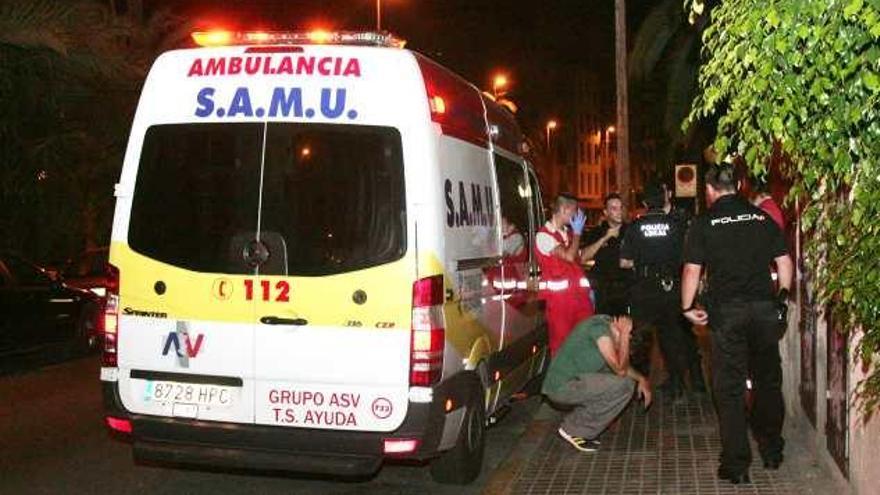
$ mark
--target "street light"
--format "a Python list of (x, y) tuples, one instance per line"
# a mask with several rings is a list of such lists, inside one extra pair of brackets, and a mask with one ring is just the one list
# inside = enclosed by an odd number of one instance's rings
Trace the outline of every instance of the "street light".
[(558, 124), (556, 120), (549, 120), (546, 124), (546, 133), (547, 149), (549, 154), (550, 146), (550, 134), (551, 130), (555, 130), (556, 129)]
[(509, 81), (506, 75), (502, 73), (497, 73), (493, 78), (492, 86), (493, 92), (493, 96), (498, 100), (499, 94), (503, 96), (504, 93), (507, 88)]
[(382, 13), (382, 0), (376, 0), (376, 31), (381, 33), (382, 29), (381, 15)]

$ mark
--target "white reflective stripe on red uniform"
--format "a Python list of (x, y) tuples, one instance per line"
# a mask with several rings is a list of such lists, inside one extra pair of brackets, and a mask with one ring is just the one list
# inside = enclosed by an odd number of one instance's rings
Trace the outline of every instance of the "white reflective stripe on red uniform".
[[(569, 280), (561, 280), (557, 281), (546, 281), (546, 290), (555, 291), (559, 291), (567, 289), (569, 286)], [(585, 276), (579, 280), (579, 286), (585, 288), (591, 287), (589, 281)]]
[(568, 289), (569, 285), (568, 280), (547, 280), (546, 283), (546, 290), (555, 292), (562, 291)]
[(498, 281), (498, 280), (493, 281), (493, 288), (498, 289), (516, 289), (518, 284), (516, 280), (511, 279), (511, 280)]

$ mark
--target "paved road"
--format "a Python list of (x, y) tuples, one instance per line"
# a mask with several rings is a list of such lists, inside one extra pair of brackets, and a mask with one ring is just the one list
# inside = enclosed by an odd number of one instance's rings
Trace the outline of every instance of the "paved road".
[(488, 430), (486, 460), (481, 478), (465, 488), (439, 485), (431, 481), (427, 467), (388, 464), (374, 479), (362, 482), (347, 482), (252, 472), (211, 472), (150, 465), (137, 465), (132, 462), (130, 445), (110, 437), (103, 425), (98, 378), (98, 357), (90, 356), (65, 363), (16, 374), (0, 376), (0, 493), (16, 493), (185, 494), (293, 493), (352, 494), (372, 493), (393, 494), (431, 493), (460, 495), (479, 493), (482, 487), (512, 449), (540, 405), (534, 398), (520, 403), (496, 426)]

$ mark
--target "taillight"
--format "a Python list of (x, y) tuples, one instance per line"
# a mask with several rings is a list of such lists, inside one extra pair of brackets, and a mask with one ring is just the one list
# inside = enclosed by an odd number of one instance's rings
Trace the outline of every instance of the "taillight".
[(132, 428), (130, 420), (111, 417), (109, 416), (105, 418), (106, 423), (111, 429), (120, 433), (129, 434), (132, 432)]
[(117, 361), (118, 326), (119, 304), (119, 288), (120, 276), (118, 268), (112, 265), (108, 265), (108, 280), (103, 319), (103, 343), (102, 360), (103, 366), (110, 367), (117, 367)]
[(419, 447), (419, 439), (401, 438), (389, 438), (383, 440), (383, 452), (387, 455), (395, 455), (408, 454), (413, 452)]
[(441, 378), (445, 340), (445, 322), (443, 314), (443, 307), (444, 295), (442, 274), (417, 280), (413, 285), (412, 302), (411, 347), (410, 370), (410, 386), (429, 386), (437, 382)]

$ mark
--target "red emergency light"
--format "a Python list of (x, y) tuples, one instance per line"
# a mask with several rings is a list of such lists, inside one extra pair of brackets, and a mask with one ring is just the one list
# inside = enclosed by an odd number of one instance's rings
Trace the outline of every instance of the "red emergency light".
[(459, 76), (426, 57), (415, 54), (423, 77), (432, 122), (439, 124), (443, 133), (483, 147), (488, 145), (488, 130), (486, 126), (484, 105), (479, 90)]
[(192, 39), (198, 46), (205, 47), (231, 46), (238, 45), (292, 45), (315, 44), (359, 45), (403, 48), (406, 42), (390, 33), (386, 32), (369, 32), (331, 31), (323, 29), (316, 29), (307, 32), (269, 31), (234, 31), (222, 30), (198, 31), (191, 34)]

